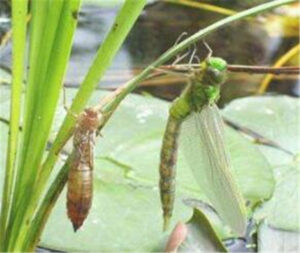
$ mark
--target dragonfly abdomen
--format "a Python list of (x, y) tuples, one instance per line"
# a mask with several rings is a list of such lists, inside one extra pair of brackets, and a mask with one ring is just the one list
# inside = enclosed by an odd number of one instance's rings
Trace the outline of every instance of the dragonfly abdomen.
[(77, 167), (69, 171), (68, 180), (67, 205), (67, 213), (73, 225), (74, 231), (81, 227), (88, 214), (92, 201), (92, 189), (93, 187), (92, 182), (93, 178), (92, 171), (86, 164), (79, 163)]
[(163, 216), (164, 222), (163, 228), (165, 231), (168, 227), (169, 221), (172, 215), (175, 197), (176, 166), (177, 158), (178, 142), (178, 138), (182, 121), (177, 119), (170, 115), (169, 117), (164, 135), (161, 152), (160, 169), (160, 179), (159, 183), (161, 200), (163, 212)]

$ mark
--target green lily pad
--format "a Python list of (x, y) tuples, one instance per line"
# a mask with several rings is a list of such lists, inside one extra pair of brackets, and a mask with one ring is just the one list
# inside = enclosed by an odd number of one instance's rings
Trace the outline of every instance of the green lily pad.
[[(54, 249), (69, 251), (161, 251), (168, 233), (162, 233), (162, 222), (158, 186), (158, 170), (160, 147), (168, 113), (169, 103), (154, 98), (135, 95), (130, 95), (123, 102), (104, 129), (96, 144), (94, 176), (94, 194), (93, 205), (89, 215), (83, 227), (75, 234), (66, 214), (65, 201), (65, 191), (61, 196), (51, 216), (41, 239), (40, 245)], [(226, 128), (226, 137), (234, 168), (234, 172), (245, 198), (254, 203), (270, 197), (273, 191), (273, 179), (272, 172), (266, 160), (253, 144), (232, 129)], [(171, 229), (179, 221), (187, 221), (191, 216), (193, 209), (183, 203), (183, 199), (190, 198), (205, 199), (193, 177), (179, 149), (179, 153), (176, 200)], [(65, 114), (61, 108), (59, 108), (53, 130), (54, 134)], [(89, 103), (96, 104), (107, 92), (97, 91)], [(68, 104), (70, 104), (76, 90), (71, 89), (67, 91)], [(222, 236), (226, 236), (226, 232)]]
[(275, 191), (271, 199), (265, 203), (255, 212), (254, 217), (257, 220), (265, 219), (266, 223), (275, 228), (293, 231), (299, 231), (299, 212), (295, 211), (300, 209), (299, 199), (300, 195), (299, 180), (300, 176), (299, 165), (299, 161), (297, 161), (297, 154), (300, 150), (300, 145), (299, 112), (300, 106), (299, 99), (286, 96), (280, 96), (276, 97), (258, 97), (238, 99), (229, 104), (223, 112), (226, 118), (253, 130), (273, 141), (277, 142), (280, 146), (294, 153), (294, 156), (273, 148), (261, 145), (257, 145), (272, 166), (274, 177), (276, 181)]
[(271, 227), (264, 223), (263, 223), (259, 226), (258, 235), (258, 252), (299, 252), (300, 248), (300, 235), (299, 233), (283, 230), (276, 229)]
[(227, 250), (220, 239), (215, 232), (211, 224), (203, 212), (199, 209), (195, 209), (192, 218), (188, 221), (187, 226), (187, 236), (182, 244), (179, 248), (178, 252), (227, 252)]
[(276, 185), (274, 193), (271, 199), (267, 202), (261, 208), (256, 211), (254, 216), (256, 220), (266, 219), (266, 223), (270, 225), (275, 228), (284, 229), (290, 231), (300, 231), (299, 216), (300, 202), (299, 204), (300, 195), (300, 191), (299, 182), (300, 176), (299, 163), (295, 162), (287, 165), (276, 168)]
[(299, 114), (300, 106), (299, 99), (286, 96), (267, 96), (263, 97), (254, 97), (237, 99), (232, 102), (223, 110), (224, 116), (230, 120), (253, 130), (259, 134), (279, 144), (284, 148), (292, 152), (296, 153), (300, 152), (300, 144), (299, 140), (300, 136), (299, 129)]

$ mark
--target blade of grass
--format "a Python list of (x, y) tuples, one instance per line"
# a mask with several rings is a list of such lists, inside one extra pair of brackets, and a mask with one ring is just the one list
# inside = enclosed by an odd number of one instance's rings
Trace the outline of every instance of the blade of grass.
[[(16, 211), (11, 234), (15, 237), (11, 239), (9, 250), (10, 248), (16, 249), (22, 243), (27, 231), (30, 227), (30, 220), (34, 210), (34, 205), (30, 202), (32, 193), (35, 192), (35, 185), (39, 171), (41, 162), (50, 131), (54, 115), (61, 89), (62, 80), (64, 75), (70, 54), (73, 36), (77, 22), (72, 13), (77, 12), (80, 4), (80, 0), (65, 0), (61, 6), (61, 1), (55, 1), (48, 5), (48, 10), (49, 16), (45, 24), (50, 33), (44, 35), (45, 39), (49, 38), (49, 44), (45, 43), (45, 51), (44, 55), (48, 57), (48, 62), (40, 65), (44, 70), (44, 75), (42, 75), (39, 91), (35, 103), (37, 107), (34, 112), (36, 118), (32, 122), (30, 133), (30, 140), (27, 147), (28, 151), (25, 155), (23, 162), (21, 166), (23, 172), (23, 176), (20, 181), (19, 189), (26, 189), (26, 191), (20, 191), (18, 200), (16, 204)], [(59, 16), (55, 11), (61, 10)], [(59, 5), (55, 6), (56, 2)], [(53, 46), (51, 42), (52, 37)]]
[[(33, 65), (29, 72), (29, 80), (33, 83), (29, 83), (29, 87), (33, 87), (27, 93), (30, 98), (26, 98), (27, 108), (32, 108), (25, 111), (25, 120), (24, 133), (24, 141), (22, 146), (29, 148), (24, 148), (21, 157), (21, 162), (23, 169), (19, 171), (15, 194), (15, 202), (18, 203), (23, 193), (20, 189), (24, 189), (24, 185), (27, 181), (23, 172), (25, 171), (26, 157), (30, 156), (30, 161), (31, 163), (34, 157), (33, 153), (40, 155), (34, 150), (30, 149), (29, 145), (35, 146), (32, 142), (40, 139), (39, 136), (34, 128), (35, 122), (39, 121), (39, 125), (42, 120), (40, 116), (43, 113), (37, 112), (45, 107), (40, 103), (46, 100), (40, 99), (43, 95), (43, 89), (48, 89), (49, 84), (45, 85), (44, 86), (49, 58), (52, 52), (52, 48), (55, 34), (61, 12), (63, 1), (57, 1), (49, 8), (50, 1), (42, 1), (45, 3), (44, 10), (48, 15), (46, 17), (42, 16), (43, 22), (39, 23), (40, 27), (40, 36), (32, 37), (39, 41), (31, 41), (31, 45), (37, 45), (37, 48), (33, 47), (30, 49), (33, 51), (40, 51), (32, 63)], [(39, 18), (34, 11), (33, 16), (34, 21)], [(37, 7), (33, 7), (34, 10), (39, 8), (39, 4)], [(28, 151), (32, 154), (27, 155)], [(39, 46), (43, 44), (43, 48)], [(35, 53), (30, 51), (33, 55)]]
[[(39, 88), (39, 84), (36, 79), (40, 76), (38, 75), (39, 69), (39, 56), (43, 45), (44, 44), (40, 43), (43, 37), (43, 33), (45, 25), (46, 17), (47, 13), (46, 4), (47, 1), (33, 1), (31, 4), (31, 19), (29, 25), (30, 25), (29, 48), (29, 67), (28, 80), (26, 88), (25, 108), (24, 123), (23, 125), (24, 129), (28, 129), (34, 117), (34, 110), (35, 108), (33, 103), (37, 96), (36, 94)], [(29, 137), (24, 133), (22, 144), (25, 146), (28, 141)]]
[[(28, 82), (26, 86), (25, 101), (25, 108), (23, 130), (22, 134), (21, 147), (27, 147), (29, 131), (28, 131), (30, 124), (33, 120), (34, 101), (36, 101), (36, 94), (38, 90), (38, 84), (40, 83), (34, 80), (38, 78), (38, 59), (40, 48), (43, 45), (40, 43), (43, 33), (44, 27), (45, 17), (47, 13), (46, 8), (46, 1), (33, 1), (31, 6), (31, 10), (32, 18), (30, 22), (29, 64), (30, 69), (28, 78)], [(17, 170), (16, 183), (14, 191), (13, 202), (12, 204), (11, 217), (14, 217), (17, 207), (17, 200), (18, 194), (21, 190), (18, 190), (20, 180), (23, 176), (23, 171), (20, 169), (22, 162), (20, 158)], [(26, 152), (26, 149), (22, 149), (22, 153)], [(8, 229), (11, 229), (12, 224), (10, 224)], [(10, 218), (10, 222), (14, 221)], [(20, 154), (21, 157), (25, 155)]]
[(4, 243), (5, 237), (5, 233), (7, 225), (10, 207), (12, 200), (13, 183), (15, 175), (15, 164), (18, 141), (21, 106), (21, 96), (23, 85), (23, 81), (25, 69), (25, 59), (26, 37), (26, 32), (27, 24), (26, 26), (27, 9), (28, 1), (23, 1), (13, 0), (12, 3), (13, 6), (12, 11), (12, 29), (13, 33), (12, 58), (12, 88), (11, 93), (10, 116), (9, 137), (7, 151), (6, 163), (5, 180), (4, 184), (1, 208), (0, 227), (0, 250), (4, 251), (1, 247)]

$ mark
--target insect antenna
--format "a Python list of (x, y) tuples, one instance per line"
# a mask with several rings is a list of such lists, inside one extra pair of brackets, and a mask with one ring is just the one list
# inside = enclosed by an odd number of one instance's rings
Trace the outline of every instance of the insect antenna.
[(66, 93), (66, 88), (67, 87), (63, 86), (63, 106), (67, 113), (68, 113), (74, 117), (76, 120), (78, 117), (78, 115), (70, 110), (70, 109), (67, 104)]

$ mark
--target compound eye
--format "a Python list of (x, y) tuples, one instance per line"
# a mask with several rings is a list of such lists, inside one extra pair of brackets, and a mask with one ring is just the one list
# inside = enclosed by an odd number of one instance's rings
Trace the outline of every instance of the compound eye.
[(208, 68), (207, 71), (208, 76), (211, 83), (211, 84), (215, 84), (219, 83), (220, 75), (221, 74), (220, 71), (217, 70), (213, 68)]

